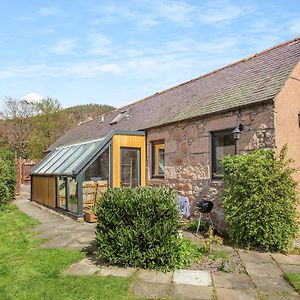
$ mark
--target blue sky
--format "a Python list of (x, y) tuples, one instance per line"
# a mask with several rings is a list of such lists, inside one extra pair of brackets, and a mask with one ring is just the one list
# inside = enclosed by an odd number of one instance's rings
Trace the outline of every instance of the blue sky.
[(19, 98), (37, 94), (58, 99), (65, 108), (77, 104), (96, 103), (109, 104), (119, 107), (198, 76), (289, 39), (300, 35), (300, 1), (295, 0), (275, 1), (217, 1), (171, 1), (145, 0), (135, 1), (67, 0), (61, 1), (12, 0), (0, 2), (0, 103), (7, 96)]

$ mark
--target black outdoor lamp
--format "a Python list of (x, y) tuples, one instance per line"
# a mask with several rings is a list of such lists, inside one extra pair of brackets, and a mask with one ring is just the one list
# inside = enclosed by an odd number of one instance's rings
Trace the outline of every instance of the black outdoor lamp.
[(232, 132), (233, 137), (235, 144), (235, 156), (237, 153), (237, 141), (239, 140), (241, 133), (240, 126), (241, 128), (240, 124), (239, 126), (235, 128)]

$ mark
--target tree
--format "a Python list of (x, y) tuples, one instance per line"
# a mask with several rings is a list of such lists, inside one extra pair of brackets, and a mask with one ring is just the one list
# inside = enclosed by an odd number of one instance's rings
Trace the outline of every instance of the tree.
[(28, 146), (28, 156), (31, 158), (36, 158), (40, 159), (44, 156), (44, 152), (49, 146), (52, 143), (67, 129), (71, 127), (74, 122), (73, 118), (69, 115), (64, 112), (59, 101), (51, 98), (47, 98), (35, 103), (35, 107), (38, 114), (32, 118), (33, 130), (29, 137)]
[(26, 100), (19, 100), (7, 97), (4, 102), (4, 109), (1, 114), (0, 127), (0, 142), (8, 144), (10, 149), (17, 152), (17, 156), (26, 157), (26, 148), (29, 136), (32, 131), (32, 126), (30, 118), (36, 114), (36, 108), (34, 104)]

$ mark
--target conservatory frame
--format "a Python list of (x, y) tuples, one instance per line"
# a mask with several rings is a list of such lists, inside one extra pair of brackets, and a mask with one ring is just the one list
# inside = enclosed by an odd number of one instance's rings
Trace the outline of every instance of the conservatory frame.
[[(113, 131), (108, 135), (101, 139), (54, 148), (32, 171), (31, 176), (31, 200), (51, 208), (63, 211), (67, 214), (77, 218), (82, 218), (84, 214), (83, 187), (85, 180), (85, 173), (90, 166), (108, 149), (108, 186), (113, 187), (119, 187), (123, 186), (121, 180), (121, 153), (122, 149), (136, 149), (138, 154), (136, 162), (137, 164), (137, 180), (138, 185), (145, 186), (146, 182), (146, 140), (144, 131)], [(71, 211), (69, 206), (71, 198), (69, 184), (72, 179), (76, 181), (77, 211)], [(65, 186), (65, 208), (62, 208), (59, 202), (60, 193), (59, 188), (59, 179), (63, 179)], [(55, 170), (64, 170), (59, 173)], [(74, 169), (70, 168), (73, 164)], [(67, 166), (63, 165), (68, 162)]]

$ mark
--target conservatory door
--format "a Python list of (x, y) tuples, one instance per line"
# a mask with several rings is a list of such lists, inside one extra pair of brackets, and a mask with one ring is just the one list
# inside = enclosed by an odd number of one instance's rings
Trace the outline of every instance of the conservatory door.
[(138, 148), (125, 148), (121, 147), (120, 149), (121, 153), (120, 158), (120, 183), (121, 187), (135, 187), (139, 185), (140, 185), (140, 160), (141, 162), (140, 155), (140, 149)]

